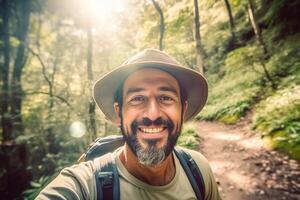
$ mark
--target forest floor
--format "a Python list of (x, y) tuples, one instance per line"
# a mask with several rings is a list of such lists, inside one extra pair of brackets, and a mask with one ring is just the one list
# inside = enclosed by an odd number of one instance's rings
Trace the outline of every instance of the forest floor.
[(218, 123), (210, 122), (197, 122), (197, 127), (200, 138), (200, 150), (209, 161), (216, 178), (221, 196), (223, 200), (266, 200), (271, 199), (286, 200), (300, 200), (300, 169), (298, 163), (294, 160), (289, 159), (287, 156), (282, 155), (275, 151), (268, 150), (263, 147), (263, 142), (258, 134), (250, 130), (246, 119), (236, 125), (230, 126)]

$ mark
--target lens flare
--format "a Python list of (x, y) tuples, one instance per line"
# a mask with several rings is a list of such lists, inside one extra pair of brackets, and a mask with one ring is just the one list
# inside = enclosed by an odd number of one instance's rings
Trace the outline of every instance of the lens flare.
[(86, 127), (84, 123), (83, 125), (83, 123), (79, 121), (77, 121), (73, 122), (70, 126), (69, 131), (71, 136), (76, 138), (80, 138), (85, 135), (86, 131)]

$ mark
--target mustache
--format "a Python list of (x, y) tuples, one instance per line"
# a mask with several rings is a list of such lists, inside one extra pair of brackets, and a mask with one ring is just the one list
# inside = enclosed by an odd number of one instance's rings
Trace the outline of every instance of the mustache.
[(149, 119), (149, 118), (146, 117), (141, 120), (134, 120), (132, 123), (131, 127), (134, 133), (137, 130), (138, 126), (149, 126), (153, 125), (158, 126), (166, 126), (169, 131), (169, 132), (173, 132), (172, 131), (174, 127), (174, 123), (170, 120), (166, 119), (164, 119), (161, 117), (158, 118), (154, 120)]
[(160, 117), (155, 120), (154, 121), (148, 118), (143, 118), (142, 120), (138, 121), (137, 120), (137, 125), (142, 125), (146, 126), (157, 125), (155, 126), (163, 125), (167, 126), (169, 122), (167, 121), (169, 120), (165, 120), (161, 118), (163, 117)]

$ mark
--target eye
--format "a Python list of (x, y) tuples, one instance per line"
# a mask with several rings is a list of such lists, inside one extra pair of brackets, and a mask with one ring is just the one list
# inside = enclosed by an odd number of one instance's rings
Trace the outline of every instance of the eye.
[(168, 96), (160, 96), (159, 99), (159, 101), (165, 104), (169, 104), (174, 102), (174, 99), (172, 97)]
[(144, 102), (145, 101), (145, 97), (141, 96), (134, 96), (134, 97), (130, 99), (129, 103), (132, 105), (138, 105)]

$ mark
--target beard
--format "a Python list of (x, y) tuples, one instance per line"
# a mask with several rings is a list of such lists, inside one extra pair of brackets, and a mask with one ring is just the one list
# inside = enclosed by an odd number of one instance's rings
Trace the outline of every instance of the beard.
[[(148, 118), (143, 118), (141, 121), (135, 120), (130, 124), (131, 132), (124, 128), (123, 118), (121, 115), (121, 131), (126, 142), (134, 154), (137, 156), (139, 163), (146, 166), (153, 166), (157, 165), (166, 159), (170, 154), (173, 150), (179, 136), (181, 129), (182, 121), (175, 127), (173, 122), (169, 119), (165, 120), (160, 117), (154, 121), (153, 121)], [(159, 148), (156, 146), (160, 139), (153, 139), (145, 140), (148, 145), (144, 148), (138, 140), (137, 135), (138, 128), (140, 125), (144, 126), (148, 126), (153, 125), (159, 126), (163, 126), (167, 128), (168, 136), (166, 144), (163, 147)]]

